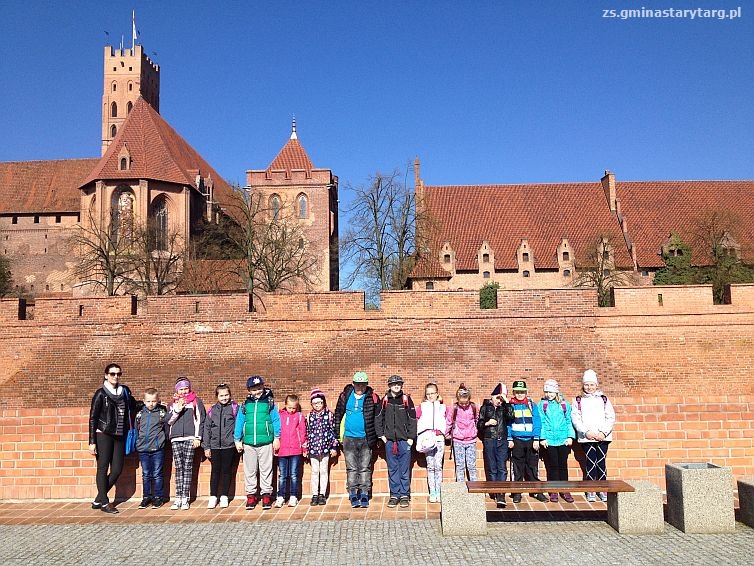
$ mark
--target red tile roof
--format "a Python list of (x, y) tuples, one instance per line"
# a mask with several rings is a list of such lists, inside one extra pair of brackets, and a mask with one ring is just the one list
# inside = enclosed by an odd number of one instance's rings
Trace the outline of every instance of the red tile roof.
[(284, 146), (269, 166), (266, 171), (277, 170), (286, 170), (289, 174), (291, 170), (305, 170), (309, 175), (314, 167), (305, 150), (296, 137), (292, 136)]
[(9, 162), (0, 162), (0, 213), (43, 213), (76, 212), (80, 211), (80, 195), (78, 188), (84, 180), (97, 164), (98, 158), (82, 159)]
[(731, 212), (741, 220), (740, 233), (736, 235), (742, 247), (742, 258), (749, 263), (754, 263), (754, 185), (754, 181), (731, 181), (652, 181), (616, 182), (616, 193), (620, 203), (622, 213), (627, 222), (629, 234), (636, 248), (639, 267), (660, 267), (664, 265), (660, 256), (661, 247), (672, 232), (677, 233), (692, 249), (692, 260), (696, 263), (703, 258), (693, 250), (693, 234), (699, 223), (697, 219), (706, 212), (715, 210)]
[[(522, 240), (527, 239), (532, 252), (535, 269), (558, 268), (557, 248), (564, 238), (568, 240), (577, 261), (583, 261), (599, 234), (611, 234), (617, 244), (615, 254), (617, 267), (632, 268), (632, 262), (619, 228), (616, 216), (610, 212), (601, 183), (536, 184), (532, 185), (436, 186), (424, 186), (425, 198), (430, 220), (436, 224), (438, 235), (433, 248), (438, 251), (444, 241), (449, 241), (456, 254), (456, 271), (478, 271), (477, 253), (484, 240), (488, 241), (495, 254), (495, 269), (518, 269), (517, 250)], [(431, 276), (420, 272), (418, 265), (412, 276), (417, 277)]]
[[(215, 200), (226, 204), (231, 188), (221, 177), (143, 98), (139, 98), (105, 154), (81, 186), (102, 179), (149, 179), (184, 185), (197, 188), (196, 179), (197, 171), (204, 177), (212, 176), (215, 188)], [(121, 152), (125, 146), (132, 161), (128, 170), (121, 170), (119, 164)]]

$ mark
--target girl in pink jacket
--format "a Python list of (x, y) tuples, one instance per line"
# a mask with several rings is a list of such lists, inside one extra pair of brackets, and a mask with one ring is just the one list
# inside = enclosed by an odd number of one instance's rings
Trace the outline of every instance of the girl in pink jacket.
[(467, 471), (469, 481), (477, 481), (476, 460), (477, 422), (478, 412), (476, 405), (471, 400), (470, 390), (462, 383), (459, 387), (456, 394), (456, 402), (446, 415), (448, 433), (451, 439), (451, 458), (455, 458), (456, 482), (464, 482)]
[(279, 469), (278, 495), (274, 507), (282, 508), (287, 498), (289, 507), (295, 507), (298, 503), (303, 452), (306, 442), (306, 420), (301, 411), (298, 396), (294, 395), (287, 395), (284, 408), (279, 410), (281, 431), (280, 436), (280, 447), (277, 453)]

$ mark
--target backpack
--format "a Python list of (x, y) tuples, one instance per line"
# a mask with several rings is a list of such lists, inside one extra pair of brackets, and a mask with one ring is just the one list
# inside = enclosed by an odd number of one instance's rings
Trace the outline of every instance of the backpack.
[[(567, 409), (566, 402), (562, 400), (561, 405), (564, 416), (568, 415), (567, 414)], [(547, 399), (543, 399), (543, 404), (542, 408), (544, 413), (546, 414), (548, 405), (548, 401)], [(579, 404), (580, 402), (580, 398), (576, 398), (579, 399)], [(580, 409), (580, 404), (579, 407)]]
[[(582, 396), (578, 395), (575, 399), (578, 410), (581, 411), (581, 400)], [(603, 394), (600, 396), (602, 397), (604, 406), (606, 407), (607, 403), (607, 396)]]
[[(454, 441), (452, 434), (453, 428), (455, 427), (458, 409), (458, 404), (459, 403), (455, 402), (453, 407), (453, 416), (451, 425), (449, 431), (451, 444), (450, 445), (450, 449), (449, 460), (453, 459), (454, 447), (453, 449)], [(474, 421), (476, 423), (478, 423), (478, 411), (475, 403), (470, 401), (470, 405), (472, 409)], [(477, 425), (477, 437), (479, 437), (479, 430)]]
[[(403, 405), (407, 410), (409, 406), (408, 403), (408, 396), (404, 393), (402, 395), (402, 399)], [(382, 407), (383, 411), (386, 407), (388, 402), (388, 396), (387, 394), (383, 397), (382, 403)]]
[[(238, 410), (239, 406), (235, 401), (232, 401), (231, 403), (232, 407), (233, 415), (235, 418), (237, 415)], [(213, 404), (207, 411), (207, 417), (211, 420)]]

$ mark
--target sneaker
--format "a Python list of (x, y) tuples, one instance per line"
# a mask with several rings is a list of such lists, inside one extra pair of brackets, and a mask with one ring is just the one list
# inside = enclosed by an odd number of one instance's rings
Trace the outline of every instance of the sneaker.
[(102, 506), (102, 503), (95, 501), (94, 500), (91, 504), (91, 508), (95, 510), (99, 510)]
[(361, 506), (360, 503), (360, 498), (358, 494), (354, 493), (350, 495), (350, 500), (352, 508), (357, 508)]
[(315, 506), (319, 505), (319, 495), (312, 495), (311, 501), (310, 502), (310, 506)]
[(573, 503), (575, 501), (570, 493), (561, 493), (560, 496), (565, 502), (569, 503)]
[(144, 509), (148, 507), (149, 507), (152, 502), (152, 498), (148, 496), (142, 499), (138, 507), (140, 509)]
[(326, 499), (325, 495), (321, 494), (318, 497), (318, 501), (319, 505), (323, 506), (326, 505), (327, 500)]
[(100, 510), (105, 513), (112, 514), (118, 514), (119, 512), (115, 506), (111, 503), (110, 503), (105, 504), (100, 506)]
[(522, 498), (521, 494), (517, 493), (515, 493), (511, 495), (513, 503), (516, 504), (520, 503), (522, 499)]
[(282, 496), (278, 496), (275, 501), (274, 506), (277, 508), (281, 508), (284, 506), (285, 502), (284, 498)]
[(608, 496), (606, 492), (600, 492), (599, 491), (598, 496), (601, 501), (606, 503), (608, 500)]
[(586, 500), (589, 502), (596, 502), (597, 499), (596, 494), (595, 492), (588, 492), (586, 495)]
[(549, 501), (555, 503), (556, 503), (559, 501), (559, 497), (557, 493), (550, 493), (549, 496)]
[(399, 501), (400, 507), (404, 508), (409, 507), (410, 502), (410, 498), (407, 496), (402, 496)]
[(363, 508), (368, 508), (369, 506), (369, 499), (368, 494), (362, 494), (360, 498), (360, 507)]
[(172, 505), (171, 504), (170, 510), (177, 510), (181, 508), (181, 506), (182, 502), (180, 498), (177, 498)]
[(541, 502), (547, 502), (548, 498), (542, 493), (536, 493), (534, 494), (530, 494), (530, 496)]
[(220, 501), (219, 504), (220, 508), (226, 508), (230, 505), (229, 504), (228, 496), (224, 495), (220, 497)]
[(387, 507), (389, 508), (393, 508), (397, 506), (400, 500), (396, 497), (390, 497), (387, 503)]
[(296, 507), (298, 503), (298, 498), (295, 496), (291, 496), (288, 502), (288, 506), (291, 507)]
[(497, 494), (495, 498), (497, 508), (504, 508), (506, 507), (505, 498), (504, 494)]
[(217, 506), (218, 500), (219, 499), (215, 496), (210, 496), (208, 502), (207, 508), (209, 509), (213, 509)]
[(263, 510), (268, 510), (272, 508), (272, 498), (271, 494), (263, 494), (262, 497), (262, 506)]
[(248, 510), (252, 510), (256, 507), (258, 503), (258, 499), (256, 495), (247, 495), (246, 508)]
[(155, 509), (160, 508), (165, 502), (164, 498), (160, 497), (155, 497), (152, 502), (152, 507)]
[(429, 499), (429, 503), (437, 503), (437, 497), (436, 492), (430, 492)]
[(190, 504), (188, 498), (184, 498), (182, 501), (181, 508), (181, 510), (189, 510), (190, 508)]

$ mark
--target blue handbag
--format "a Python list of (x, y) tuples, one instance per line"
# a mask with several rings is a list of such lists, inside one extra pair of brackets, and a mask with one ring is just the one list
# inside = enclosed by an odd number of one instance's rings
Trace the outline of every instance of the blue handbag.
[(128, 413), (129, 430), (128, 430), (125, 441), (125, 454), (130, 455), (136, 451), (137, 430), (135, 427), (131, 412), (129, 396), (126, 389), (124, 389), (124, 393), (126, 400), (126, 405)]

